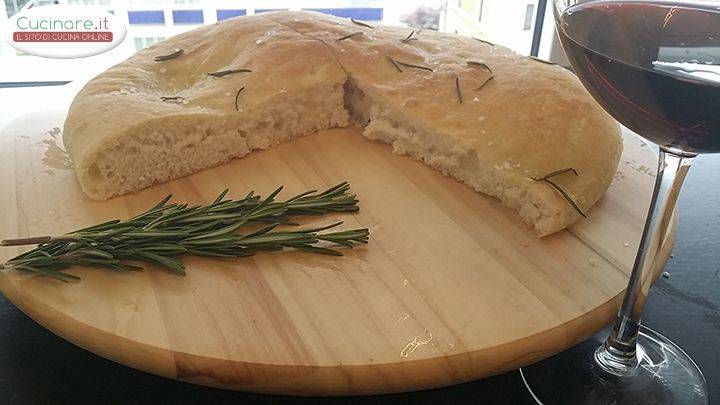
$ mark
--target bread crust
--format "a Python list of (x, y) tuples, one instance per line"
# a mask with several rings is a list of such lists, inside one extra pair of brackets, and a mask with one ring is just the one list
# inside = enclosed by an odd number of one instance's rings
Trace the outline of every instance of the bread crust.
[[(580, 216), (562, 195), (545, 183), (531, 180), (553, 171), (572, 167), (579, 175), (566, 174), (553, 179), (585, 211), (600, 198), (612, 182), (623, 147), (618, 125), (597, 105), (573, 74), (562, 68), (517, 55), (512, 50), (464, 37), (429, 31), (414, 32), (414, 40), (405, 40), (412, 29), (378, 26), (370, 29), (347, 20), (310, 12), (276, 12), (233, 19), (185, 33), (141, 51), (90, 81), (74, 100), (65, 123), (64, 142), (76, 166), (76, 175), (90, 198), (105, 199), (208, 167), (301, 134), (262, 135), (272, 139), (257, 142), (234, 154), (182, 170), (169, 170), (133, 187), (97, 186), (98, 173), (91, 173), (98, 160), (143, 131), (161, 134), (163, 126), (189, 125), (186, 137), (211, 122), (230, 129), (241, 125), (233, 98), (242, 87), (240, 106), (244, 116), (259, 116), (291, 96), (299, 96), (325, 87), (340, 94), (326, 97), (337, 106), (317, 105), (322, 112), (336, 108), (371, 121), (365, 131), (366, 135), (392, 144), (396, 152), (411, 155), (481, 191), (499, 198), (516, 211), (540, 235), (550, 234), (573, 223)], [(313, 130), (347, 124), (347, 116), (334, 109), (306, 127)], [(348, 83), (372, 106), (361, 107), (347, 96)], [(239, 67), (253, 71), (216, 78), (206, 74)], [(171, 53), (182, 48), (183, 56), (164, 62), (155, 62), (154, 57)], [(160, 101), (162, 95), (183, 97), (174, 102)], [(391, 135), (393, 124), (404, 128), (404, 134)], [(479, 174), (484, 171), (493, 174), (486, 178)]]

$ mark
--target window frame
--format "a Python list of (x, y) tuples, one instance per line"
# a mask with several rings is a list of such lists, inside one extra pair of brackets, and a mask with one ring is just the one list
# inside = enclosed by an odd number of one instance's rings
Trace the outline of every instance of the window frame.
[(523, 25), (523, 31), (528, 31), (532, 30), (534, 15), (535, 17), (535, 4), (533, 3), (527, 3), (526, 5), (524, 22)]

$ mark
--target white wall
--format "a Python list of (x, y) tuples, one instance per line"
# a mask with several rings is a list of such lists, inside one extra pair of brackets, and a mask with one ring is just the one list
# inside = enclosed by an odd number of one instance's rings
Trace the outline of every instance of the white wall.
[[(126, 39), (113, 50), (99, 55), (78, 59), (50, 59), (26, 55), (18, 56), (14, 48), (10, 47), (4, 40), (0, 40), (0, 81), (16, 82), (25, 81), (60, 81), (64, 80), (85, 81), (102, 71), (120, 62), (135, 52), (134, 38), (169, 37), (198, 27), (198, 25), (172, 25), (172, 9), (203, 9), (204, 23), (209, 24), (216, 21), (216, 9), (247, 9), (250, 15), (257, 8), (285, 8), (293, 10), (304, 8), (379, 7), (390, 11), (391, 18), (398, 18), (407, 7), (414, 8), (412, 4), (387, 0), (201, 0), (196, 3), (176, 4), (174, 0), (165, 0), (160, 3), (135, 1), (131, 5), (130, 0), (112, 0), (112, 4), (101, 7), (113, 10), (116, 17), (126, 24), (128, 31)], [(162, 9), (165, 15), (165, 25), (128, 25), (128, 10), (155, 10)], [(0, 4), (0, 24), (2, 24), (5, 11), (5, 5), (3, 0)], [(67, 0), (58, 0), (60, 4), (67, 4)], [(424, 3), (437, 3), (429, 0)]]
[[(521, 54), (528, 55), (530, 52), (538, 4), (538, 0), (483, 0), (483, 15), (481, 21), (477, 21), (479, 2), (475, 5), (475, 9), (471, 14), (460, 8), (455, 0), (446, 0), (445, 5), (446, 9), (441, 17), (440, 31), (455, 32), (462, 35), (475, 36), (512, 49)], [(524, 26), (527, 7), (530, 4), (534, 6), (529, 29), (525, 30)], [(548, 18), (552, 19), (550, 13), (546, 13), (546, 25)]]
[[(498, 44), (512, 49), (523, 55), (529, 55), (532, 41), (535, 19), (535, 14), (537, 11), (537, 0), (485, 0), (492, 3), (492, 9), (488, 16), (488, 33), (492, 41)], [(525, 19), (527, 4), (531, 4), (534, 6), (531, 20), (531, 24), (528, 30), (523, 30)]]

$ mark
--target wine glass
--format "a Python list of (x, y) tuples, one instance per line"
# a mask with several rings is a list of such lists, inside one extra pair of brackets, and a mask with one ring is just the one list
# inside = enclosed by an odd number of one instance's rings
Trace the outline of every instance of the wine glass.
[(575, 72), (592, 95), (617, 121), (659, 146), (659, 164), (649, 211), (623, 302), (609, 336), (590, 340), (551, 358), (521, 369), (522, 378), (536, 402), (547, 404), (708, 404), (708, 396), (704, 376), (690, 357), (670, 340), (639, 323), (652, 278), (651, 274), (683, 181), (697, 153), (718, 153), (720, 149), (720, 84), (720, 1), (696, 1), (554, 0), (554, 10), (557, 32)]

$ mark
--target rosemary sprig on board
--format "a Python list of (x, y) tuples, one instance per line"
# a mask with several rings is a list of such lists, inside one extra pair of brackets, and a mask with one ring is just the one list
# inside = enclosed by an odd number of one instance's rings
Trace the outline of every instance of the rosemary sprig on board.
[(176, 51), (170, 54), (156, 56), (153, 60), (157, 62), (170, 60), (174, 59), (184, 54), (184, 50), (182, 49), (177, 49)]
[(217, 77), (223, 77), (229, 75), (241, 73), (248, 73), (253, 72), (249, 69), (241, 68), (243, 69), (231, 69), (215, 72), (207, 73), (208, 76)]
[(364, 34), (362, 31), (357, 31), (341, 37), (336, 40), (338, 41), (342, 41)]
[(582, 210), (576, 202), (570, 197), (568, 193), (561, 188), (557, 183), (553, 182), (550, 178), (570, 172), (577, 176), (579, 175), (576, 170), (572, 168), (566, 168), (551, 172), (541, 177), (531, 177), (532, 180), (537, 181), (542, 181), (548, 184), (558, 191), (578, 213), (585, 218), (587, 218), (587, 216)]
[[(37, 248), (20, 255), (0, 265), (0, 269), (12, 269), (34, 273), (63, 281), (78, 280), (77, 276), (62, 271), (77, 265), (104, 267), (113, 270), (141, 270), (136, 262), (154, 263), (179, 274), (185, 274), (185, 268), (179, 256), (188, 255), (221, 258), (233, 258), (249, 256), (261, 251), (277, 251), (290, 248), (308, 252), (340, 256), (341, 252), (330, 247), (334, 245), (352, 248), (356, 243), (368, 243), (368, 229), (359, 229), (331, 232), (323, 232), (336, 227), (342, 222), (320, 227), (289, 230), (275, 230), (278, 225), (298, 225), (290, 221), (292, 216), (321, 214), (331, 212), (353, 212), (359, 209), (355, 195), (349, 194), (349, 184), (341, 183), (323, 192), (309, 191), (282, 202), (274, 201), (282, 186), (264, 199), (252, 192), (240, 200), (225, 199), (227, 189), (210, 204), (202, 206), (189, 206), (185, 204), (169, 203), (170, 195), (145, 212), (126, 220), (113, 220), (56, 237), (48, 236), (0, 241), (0, 246), (13, 246), (39, 244)], [(258, 229), (246, 229), (250, 224), (266, 223)]]
[(364, 27), (373, 29), (374, 27), (368, 24), (361, 21), (350, 18), (350, 21), (355, 24)]

